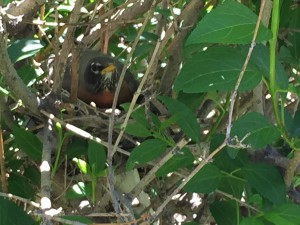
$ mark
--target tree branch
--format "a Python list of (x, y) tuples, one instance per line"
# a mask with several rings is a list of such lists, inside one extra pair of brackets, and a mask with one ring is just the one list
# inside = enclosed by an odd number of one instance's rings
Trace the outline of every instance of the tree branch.
[[(162, 79), (160, 83), (159, 93), (166, 94), (170, 91), (176, 77), (178, 73), (182, 60), (182, 51), (183, 43), (187, 35), (189, 35), (190, 31), (193, 29), (194, 25), (197, 21), (200, 9), (203, 7), (203, 1), (193, 0), (186, 6), (182, 13), (173, 23), (177, 23), (177, 22), (183, 21), (182, 25), (179, 29), (177, 34), (174, 39), (170, 45), (171, 47), (168, 60), (167, 66), (164, 71)], [(179, 25), (176, 24), (175, 27)]]
[(15, 17), (19, 17), (23, 18), (20, 21), (16, 22), (12, 20), (6, 20), (7, 29), (8, 33), (15, 37), (20, 38), (25, 37), (29, 34), (27, 33), (32, 31), (33, 30), (29, 27), (32, 26), (25, 23), (22, 23), (22, 21), (32, 21), (38, 10), (40, 6), (46, 2), (45, 0), (24, 0), (20, 1), (15, 1), (11, 3), (8, 4), (4, 10), (9, 14)]
[(33, 113), (36, 115), (40, 114), (39, 113), (37, 96), (31, 92), (29, 90), (27, 87), (18, 75), (12, 64), (7, 51), (7, 36), (5, 24), (3, 20), (2, 11), (0, 14), (0, 62), (1, 68), (0, 66), (0, 71), (3, 76), (5, 82), (13, 93), (20, 99), (22, 100), (26, 108), (27, 108)]

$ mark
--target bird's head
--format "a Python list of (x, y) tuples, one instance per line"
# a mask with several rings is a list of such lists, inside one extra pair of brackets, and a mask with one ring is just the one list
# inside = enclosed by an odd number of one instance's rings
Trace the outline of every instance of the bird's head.
[(95, 92), (101, 92), (105, 90), (114, 91), (117, 85), (118, 78), (117, 74), (118, 72), (116, 66), (112, 63), (104, 63), (100, 61), (94, 60), (92, 60), (88, 65), (87, 70), (86, 68), (85, 78), (88, 84), (94, 87)]

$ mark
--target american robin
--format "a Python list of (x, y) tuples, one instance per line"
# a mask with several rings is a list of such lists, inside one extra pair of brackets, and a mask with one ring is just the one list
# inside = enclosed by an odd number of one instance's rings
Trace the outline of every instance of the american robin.
[[(94, 102), (98, 107), (103, 108), (109, 108), (112, 106), (115, 92), (118, 82), (120, 76), (124, 65), (116, 59), (108, 55), (96, 51), (88, 50), (81, 53), (79, 60), (78, 89), (78, 98), (87, 103)], [(131, 72), (127, 70), (122, 84), (117, 103), (118, 105), (126, 102), (130, 102), (134, 94), (137, 89), (139, 84)], [(63, 87), (68, 90), (70, 90), (70, 83), (71, 78), (70, 73), (70, 69), (71, 68), (67, 67), (63, 84)]]

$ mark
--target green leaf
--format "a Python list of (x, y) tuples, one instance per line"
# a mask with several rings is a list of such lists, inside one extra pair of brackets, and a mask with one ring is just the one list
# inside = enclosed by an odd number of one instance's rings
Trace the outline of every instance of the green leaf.
[(8, 189), (9, 193), (28, 199), (34, 199), (35, 192), (31, 183), (29, 179), (24, 176), (20, 175), (22, 174), (11, 173), (9, 174), (8, 183)]
[(258, 219), (259, 218), (251, 217), (247, 217), (249, 218), (245, 218), (241, 221), (240, 225), (263, 225), (265, 224)]
[(153, 160), (158, 157), (166, 150), (167, 144), (167, 143), (158, 139), (148, 139), (143, 142), (138, 146), (134, 148), (129, 157), (126, 164), (126, 169), (129, 170), (133, 169), (136, 164), (141, 164), (146, 163)]
[(211, 164), (207, 164), (185, 185), (184, 190), (188, 192), (205, 193), (209, 193), (215, 190), (217, 187), (221, 179), (222, 175), (219, 169), (213, 165)]
[(262, 209), (263, 207), (263, 197), (259, 194), (250, 194), (252, 195), (247, 198), (247, 203), (257, 208), (258, 209)]
[(272, 222), (272, 224), (279, 225), (298, 225), (298, 222), (297, 224), (289, 222), (287, 219), (283, 218), (279, 215), (277, 214), (279, 213), (270, 212), (266, 214), (265, 217), (267, 220)]
[(97, 177), (98, 176), (102, 173), (106, 165), (106, 152), (103, 146), (93, 141), (89, 141), (88, 144), (88, 162), (91, 169), (92, 174)]
[(44, 47), (44, 42), (43, 44), (40, 40), (34, 39), (22, 39), (20, 40), (16, 40), (13, 44), (9, 46), (7, 50), (9, 55), (12, 62), (15, 63), (19, 61), (30, 57), (34, 55), (41, 49)]
[(188, 148), (183, 148), (182, 150), (177, 153), (161, 167), (160, 168), (156, 173), (156, 177), (165, 176), (169, 173), (175, 171), (180, 168), (186, 167), (194, 164), (193, 163), (193, 162), (195, 159), (191, 152), (190, 152)]
[(71, 158), (78, 157), (83, 155), (87, 155), (88, 144), (86, 140), (79, 139), (77, 138), (73, 138), (72, 142), (68, 144), (68, 145), (66, 149), (65, 154), (66, 154), (68, 158), (73, 159)]
[[(242, 53), (237, 49), (225, 46), (213, 46), (204, 51), (198, 53), (186, 61), (175, 81), (174, 88), (176, 92), (182, 91), (188, 93), (198, 93), (210, 91), (228, 91), (233, 90), (243, 65), (245, 60), (245, 54)], [(239, 89), (241, 91), (249, 90), (255, 87), (260, 82), (262, 75), (256, 66), (250, 63), (249, 63), (246, 69), (241, 83)]]
[(200, 140), (200, 127), (195, 116), (189, 108), (184, 104), (183, 103), (165, 96), (159, 96), (161, 97), (157, 97), (165, 104), (168, 109), (169, 113), (177, 117), (176, 123), (177, 121), (177, 123), (186, 135), (194, 141), (198, 143)]
[(264, 116), (258, 113), (254, 112), (250, 112), (242, 116), (236, 121), (233, 124), (231, 133), (231, 137), (237, 136), (239, 140), (243, 139), (248, 133), (249, 136), (242, 142), (245, 144), (249, 144), (253, 150), (262, 148), (271, 143), (275, 141), (280, 137), (280, 133), (274, 126), (270, 124)]
[[(208, 14), (200, 21), (187, 40), (187, 45), (198, 43), (211, 43), (234, 44), (244, 44), (251, 43), (253, 36), (254, 31), (257, 20), (257, 16), (251, 10), (245, 6), (237, 2), (229, 1), (219, 6)], [(259, 28), (256, 40), (256, 43), (269, 40), (272, 36), (270, 31), (261, 24)]]
[(87, 162), (81, 159), (75, 158), (73, 158), (72, 161), (75, 162), (80, 171), (84, 174), (87, 174), (89, 171)]
[(23, 176), (29, 179), (31, 183), (37, 186), (41, 185), (40, 184), (41, 174), (37, 167), (32, 165), (29, 165), (25, 168)]
[(0, 224), (3, 225), (20, 225), (18, 224), (27, 225), (32, 225), (37, 223), (25, 212), (18, 206), (16, 204), (9, 200), (5, 199), (2, 197), (0, 197)]
[(206, 96), (206, 94), (202, 93), (187, 93), (179, 92), (177, 98), (178, 101), (182, 102), (187, 106), (194, 112), (204, 100)]
[(248, 182), (250, 186), (263, 196), (273, 203), (276, 204), (283, 204), (286, 200), (286, 190), (284, 182), (281, 175), (276, 168), (269, 164), (259, 163), (248, 163), (241, 171), (241, 173)]
[(22, 80), (27, 86), (31, 86), (35, 83), (37, 76), (37, 74), (35, 70), (32, 66), (28, 65), (26, 65), (22, 66), (19, 70), (18, 68), (18, 74)]
[(300, 220), (300, 206), (296, 204), (291, 203), (287, 203), (279, 206), (276, 206), (269, 211), (264, 214), (264, 217), (268, 220), (277, 225), (297, 224), (298, 225)]
[(41, 160), (42, 149), (42, 145), (41, 141), (37, 138), (37, 136), (32, 133), (31, 132), (20, 128), (16, 126), (14, 126), (12, 132), (14, 136), (19, 148), (24, 152), (32, 159), (37, 161)]
[[(257, 44), (253, 50), (251, 57), (251, 63), (255, 64), (257, 67), (261, 72), (266, 79), (269, 80), (269, 50), (266, 46), (262, 44)], [(283, 89), (287, 89), (288, 85), (288, 76), (283, 66), (279, 61), (277, 57), (276, 59), (275, 72), (276, 72), (275, 77), (277, 88)], [(241, 51), (245, 54), (247, 54), (249, 47), (249, 45), (245, 45), (247, 46), (242, 46)]]
[(150, 130), (143, 124), (136, 122), (132, 122), (134, 123), (128, 123), (125, 130), (128, 134), (138, 137), (148, 137), (152, 136), (152, 134)]
[(135, 52), (134, 50), (134, 55), (132, 56), (137, 57), (146, 57), (147, 53), (148, 55), (149, 53), (154, 47), (154, 45), (148, 42), (143, 41), (141, 44), (137, 45)]
[[(131, 116), (133, 119), (141, 124), (148, 124), (148, 122), (145, 116), (146, 115), (144, 107), (141, 107), (136, 109), (132, 112)], [(122, 108), (127, 112), (129, 108), (129, 104), (127, 103), (123, 104), (122, 103)]]
[(240, 177), (239, 177), (236, 175), (223, 175), (223, 176), (218, 186), (218, 190), (220, 190), (233, 196), (239, 199), (242, 197), (242, 194), (245, 188), (246, 181), (245, 181)]
[[(214, 158), (213, 164), (219, 168), (219, 169), (231, 174), (232, 172), (240, 170), (248, 161), (248, 155), (246, 151), (239, 151), (235, 159), (231, 158), (227, 152), (225, 147), (222, 151), (217, 154)], [(210, 152), (215, 149), (224, 141), (225, 135), (223, 135), (217, 134), (219, 135), (214, 135), (210, 143)]]
[[(289, 47), (294, 57), (294, 58), (298, 59), (298, 63), (299, 62), (300, 54), (300, 33), (295, 31), (294, 31), (292, 35), (288, 35), (288, 40), (290, 44)], [(298, 7), (294, 10), (294, 14), (292, 17), (290, 22), (289, 27), (295, 29), (295, 30), (299, 30), (300, 28), (300, 8)]]
[(239, 213), (239, 209), (237, 203), (233, 201), (214, 201), (210, 206), (210, 210), (212, 214), (218, 225), (236, 225), (238, 224), (237, 220), (238, 216), (237, 213)]
[(68, 199), (75, 199), (79, 198), (86, 197), (87, 193), (86, 187), (85, 183), (81, 182), (78, 182), (78, 183), (74, 185), (70, 188), (67, 191), (65, 195), (65, 198)]

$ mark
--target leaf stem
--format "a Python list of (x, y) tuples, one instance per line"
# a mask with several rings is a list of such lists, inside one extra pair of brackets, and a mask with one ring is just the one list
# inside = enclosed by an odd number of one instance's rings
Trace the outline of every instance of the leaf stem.
[[(274, 0), (273, 3), (272, 13), (271, 30), (273, 35), (269, 42), (270, 46), (270, 61), (269, 68), (270, 76), (269, 87), (269, 91), (271, 95), (271, 99), (273, 107), (273, 110), (276, 122), (281, 133), (283, 138), (286, 142), (291, 148), (295, 148), (293, 143), (289, 138), (284, 125), (284, 116), (280, 115), (278, 106), (277, 95), (278, 90), (276, 84), (276, 72), (275, 68), (276, 62), (276, 51), (277, 39), (279, 27), (279, 15), (280, 11), (279, 6), (279, 0)], [(283, 113), (282, 111), (281, 114)]]

